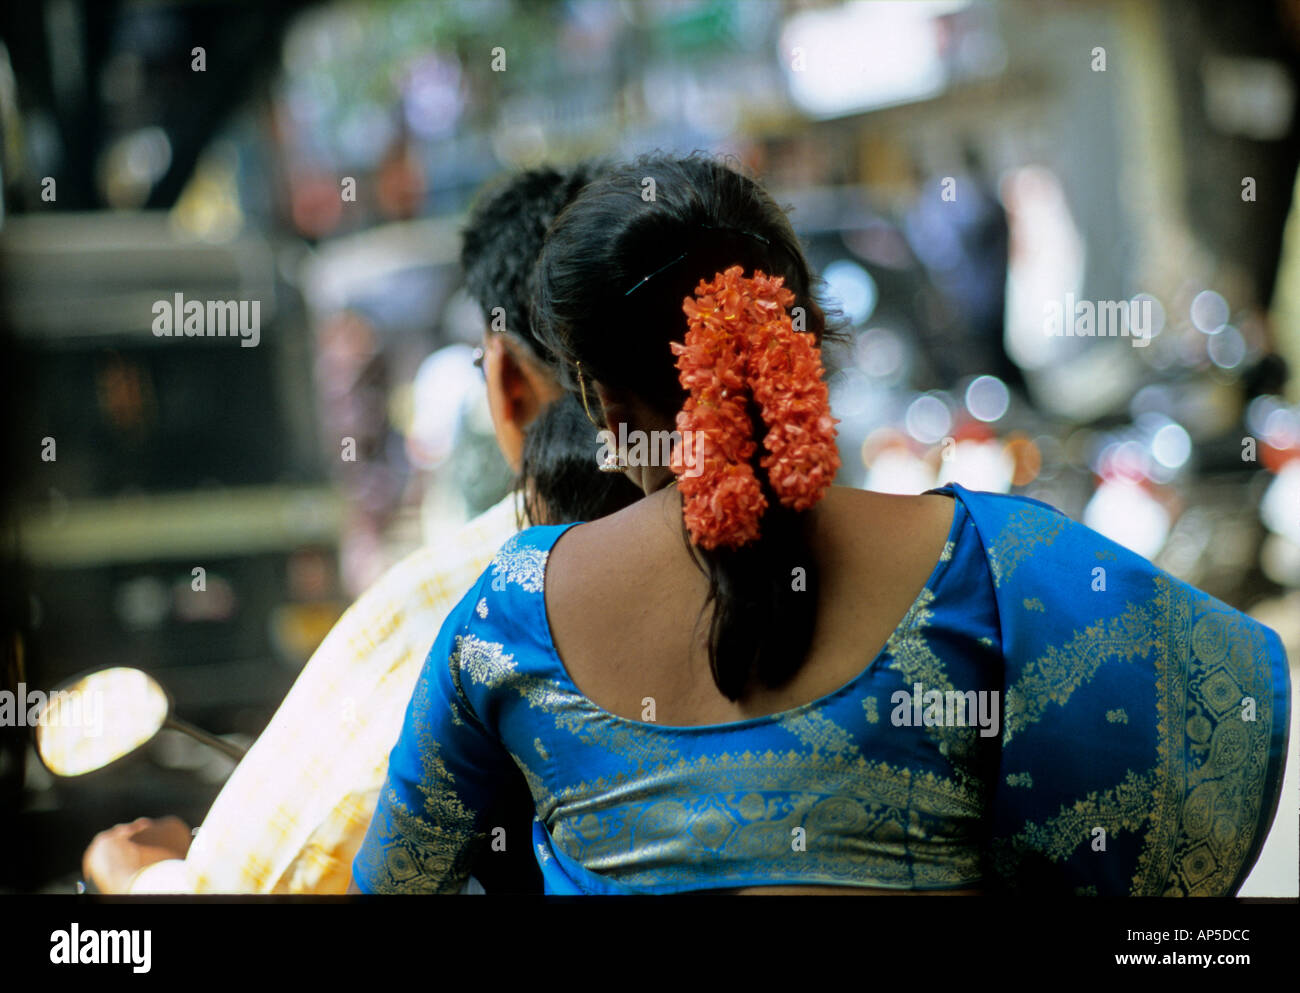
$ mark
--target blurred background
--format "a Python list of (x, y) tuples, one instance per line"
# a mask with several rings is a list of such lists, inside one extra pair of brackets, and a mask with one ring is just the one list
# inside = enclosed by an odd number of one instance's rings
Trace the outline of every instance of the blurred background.
[[(472, 351), (485, 329), (457, 271), (461, 216), (483, 184), (521, 166), (660, 150), (727, 153), (756, 173), (785, 205), (849, 330), (848, 343), (827, 353), (846, 485), (913, 494), (946, 481), (1043, 499), (1276, 629), (1300, 661), (1300, 136), (1300, 0), (845, 3), (745, 0), (189, 3), (178, 0), (49, 0), (0, 9), (0, 299), (7, 490), (3, 600), (6, 682), (48, 689), (89, 668), (132, 664), (157, 676), (185, 717), (239, 744), (253, 741), (334, 619), (388, 565), (496, 502), (513, 484), (494, 444)], [(34, 756), (29, 728), (0, 727), (0, 891), (69, 891), (90, 837), (116, 822), (171, 812), (199, 824), (232, 762), (168, 731), (132, 760), (82, 780), (55, 780)], [(154, 336), (152, 303), (183, 297), (260, 301), (260, 344)], [(1049, 335), (1047, 315), (1081, 300), (1146, 321), (1113, 338)], [(1282, 860), (1260, 864), (1247, 892), (1296, 893), (1294, 771), (1279, 814)]]

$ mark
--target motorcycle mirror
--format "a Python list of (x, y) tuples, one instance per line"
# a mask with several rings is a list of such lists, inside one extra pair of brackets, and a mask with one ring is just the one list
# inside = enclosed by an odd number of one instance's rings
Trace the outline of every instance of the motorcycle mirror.
[(169, 721), (171, 705), (168, 695), (158, 682), (142, 670), (116, 666), (80, 676), (52, 692), (38, 719), (35, 735), (37, 752), (47, 769), (59, 777), (76, 777), (101, 769), (132, 753), (153, 738)]

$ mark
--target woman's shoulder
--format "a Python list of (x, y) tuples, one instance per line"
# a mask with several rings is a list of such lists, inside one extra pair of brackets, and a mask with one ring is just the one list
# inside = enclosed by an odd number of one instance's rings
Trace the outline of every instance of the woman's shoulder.
[(1015, 520), (1022, 521), (1063, 519), (1071, 520), (1065, 511), (1033, 496), (1020, 493), (992, 493), (986, 490), (972, 490), (954, 481), (929, 492), (950, 494), (972, 512), (991, 519), (1014, 516)]
[(547, 562), (551, 549), (570, 525), (531, 526), (509, 536), (492, 555), (474, 583), (464, 592), (459, 602), (448, 614), (443, 626), (443, 634), (474, 643), (517, 640), (545, 621), (542, 600), (546, 579)]
[[(1263, 652), (1274, 652), (1276, 634), (1239, 610), (1166, 571), (1146, 557), (1075, 519), (1049, 503), (1028, 496), (975, 491), (952, 483), (943, 489), (952, 491), (965, 507), (983, 550), (998, 602), (1011, 618), (1027, 609), (1025, 631), (1034, 633), (1035, 652), (1044, 647), (1038, 643), (1054, 627), (1042, 618), (1044, 611), (1083, 625), (1114, 621), (1124, 628), (1158, 630), (1168, 635), (1187, 620), (1211, 613), (1222, 618), (1244, 637), (1260, 640)], [(1163, 612), (1160, 620), (1134, 620), (1144, 611), (1158, 608)]]
[(526, 593), (542, 593), (546, 563), (552, 549), (562, 534), (579, 522), (569, 524), (532, 526), (518, 532), (505, 540), (489, 562), (481, 579), (495, 592), (506, 592), (513, 586)]
[(853, 557), (858, 554), (875, 564), (885, 559), (904, 567), (913, 559), (919, 567), (935, 561), (951, 536), (961, 509), (955, 500), (944, 494), (894, 494), (837, 486), (831, 488), (813, 513), (809, 535), (812, 542), (837, 558), (845, 554)]
[(957, 483), (950, 483), (919, 495), (900, 495), (833, 487), (815, 529), (824, 547), (839, 548), (836, 554), (854, 556), (856, 547), (867, 564), (885, 559), (900, 567), (921, 569), (939, 547), (945, 561), (956, 552), (966, 568), (986, 572), (998, 597), (1040, 597), (1058, 594), (1066, 602), (1077, 596), (1077, 580), (1087, 586), (1147, 584), (1164, 573), (1147, 559), (1070, 517), (1062, 509), (1030, 496), (972, 490)]
[(549, 635), (543, 598), (548, 554), (560, 535), (573, 525), (528, 527), (505, 539), (478, 579), (447, 618), (440, 638), (442, 658), (437, 661), (446, 664), (451, 680), (467, 698), (472, 709), (481, 714), (489, 711), (491, 694), (513, 684), (516, 679), (550, 671)]

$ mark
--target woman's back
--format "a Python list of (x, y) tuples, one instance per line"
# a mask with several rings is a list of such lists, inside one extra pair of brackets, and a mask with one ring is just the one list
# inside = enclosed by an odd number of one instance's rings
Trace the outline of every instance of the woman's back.
[[(683, 543), (677, 492), (671, 487), (613, 517), (574, 528), (551, 550), (546, 577), (546, 605), (557, 653), (578, 689), (595, 704), (620, 717), (683, 726), (724, 724), (789, 711), (828, 695), (858, 677), (897, 629), (942, 556), (954, 519), (954, 500), (944, 495), (894, 496), (844, 488), (834, 488), (809, 516), (810, 537), (822, 593), (810, 656), (790, 683), (773, 691), (759, 686), (742, 700), (732, 701), (720, 693), (709, 671), (705, 640), (707, 583)], [(734, 894), (833, 894), (890, 895), (909, 892), (872, 887), (767, 885), (729, 889)], [(806, 587), (808, 571), (789, 576), (790, 583)], [(976, 891), (962, 889), (925, 892), (965, 895)]]
[[(751, 698), (694, 706), (701, 662), (671, 657), (672, 633), (693, 627), (701, 604), (668, 591), (689, 584), (690, 559), (679, 573), (672, 564), (671, 529), (661, 518), (670, 494), (648, 498), (644, 514), (623, 517), (624, 539), (645, 554), (606, 571), (609, 549), (596, 555), (594, 575), (560, 562), (563, 580), (583, 587), (572, 599), (553, 587), (552, 552), (585, 528), (535, 527), (511, 540), (445, 625), (422, 677), (403, 738), (389, 769), (395, 792), (379, 810), (394, 825), (432, 819), (442, 839), (471, 830), (508, 763), (522, 770), (536, 805), (533, 841), (550, 892), (677, 892), (786, 887), (839, 887), (853, 892), (956, 891), (978, 886), (984, 874), (983, 841), (985, 798), (996, 747), (996, 729), (980, 732), (976, 698), (997, 686), (996, 619), (985, 555), (963, 508), (949, 497), (901, 499), (845, 493), (822, 519), (828, 542), (863, 509), (881, 511), (881, 502), (905, 504), (903, 534), (928, 534), (930, 549), (895, 556), (906, 568), (863, 574), (861, 547), (837, 562), (828, 553), (821, 562), (841, 598), (862, 598), (868, 582), (899, 587), (897, 616), (871, 618), (859, 628), (852, 611), (827, 614), (831, 635), (814, 652), (829, 663), (800, 686), (803, 695), (767, 694), (760, 709)], [(619, 697), (591, 696), (575, 683), (551, 634), (618, 598), (626, 612), (587, 632), (580, 664)], [(955, 722), (898, 719), (895, 696), (918, 685), (960, 698), (966, 716)], [(601, 668), (600, 636), (619, 640), (621, 673)], [(383, 889), (393, 883), (390, 851), (366, 869)], [(418, 865), (431, 857), (402, 843), (400, 865)], [(635, 610), (636, 595), (658, 593), (657, 609)], [(554, 623), (547, 602), (560, 603), (570, 618)], [(646, 564), (651, 581), (637, 586), (636, 572)], [(377, 838), (391, 831), (378, 820)], [(875, 643), (855, 641), (867, 630)]]
[(734, 703), (721, 694), (710, 675), (705, 647), (707, 583), (686, 549), (677, 490), (671, 486), (613, 516), (570, 529), (550, 552), (546, 575), (546, 607), (557, 652), (575, 685), (599, 707), (631, 720), (644, 720), (647, 698), (654, 700), (654, 721), (675, 726), (721, 724), (787, 711), (829, 694), (860, 674), (896, 629), (939, 562), (954, 520), (954, 499), (943, 495), (897, 496), (837, 487), (808, 515), (810, 546), (816, 561), (788, 578), (794, 589), (816, 575), (817, 619), (810, 653), (790, 684), (774, 690), (758, 688)]

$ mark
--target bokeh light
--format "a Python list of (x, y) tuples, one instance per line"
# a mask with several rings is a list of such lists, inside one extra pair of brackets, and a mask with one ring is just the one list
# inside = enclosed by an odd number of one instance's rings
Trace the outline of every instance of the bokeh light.
[(995, 422), (1002, 418), (1007, 411), (1010, 404), (1010, 394), (1005, 384), (995, 376), (985, 375), (972, 380), (966, 391), (965, 398), (966, 406), (971, 415), (983, 422)]
[(1229, 310), (1226, 300), (1218, 293), (1209, 289), (1199, 292), (1191, 303), (1190, 314), (1192, 322), (1197, 329), (1207, 334), (1217, 334), (1229, 320)]

